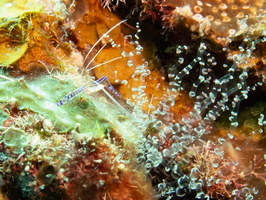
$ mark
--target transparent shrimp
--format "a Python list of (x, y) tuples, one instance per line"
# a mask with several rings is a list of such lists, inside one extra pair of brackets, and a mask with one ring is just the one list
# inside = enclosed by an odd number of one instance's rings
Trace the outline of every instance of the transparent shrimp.
[[(118, 97), (122, 97), (117, 93), (112, 85), (109, 81), (107, 77), (108, 76), (104, 76), (93, 82), (91, 84), (85, 85), (68, 93), (61, 99), (57, 102), (57, 106), (61, 106), (67, 103), (81, 93), (85, 91), (89, 94), (91, 94), (95, 93), (102, 90), (109, 99), (123, 110), (125, 110), (123, 106), (117, 100), (117, 98), (114, 98), (113, 94)], [(83, 74), (84, 70), (88, 72), (93, 69), (102, 65), (116, 60), (122, 58), (122, 56), (119, 57), (105, 62), (97, 65), (91, 68), (89, 68), (90, 65), (101, 51), (105, 48), (106, 44), (105, 43), (102, 47), (83, 69), (81, 74)], [(111, 28), (97, 40), (85, 57), (84, 60), (84, 64), (85, 62), (92, 51), (100, 41), (104, 38), (108, 36), (108, 35), (112, 30), (120, 25), (126, 21), (127, 20), (122, 20)]]
[(86, 85), (72, 91), (67, 94), (61, 99), (57, 102), (57, 106), (59, 106), (63, 105), (67, 103), (77, 96), (77, 95), (81, 93), (87, 89), (89, 92), (90, 93), (94, 93), (101, 90), (104, 90), (104, 86), (105, 87), (114, 94), (119, 97), (120, 97), (120, 94), (117, 93), (114, 88), (108, 80), (109, 79), (105, 76), (95, 81), (93, 81), (93, 84), (89, 86), (86, 86)]

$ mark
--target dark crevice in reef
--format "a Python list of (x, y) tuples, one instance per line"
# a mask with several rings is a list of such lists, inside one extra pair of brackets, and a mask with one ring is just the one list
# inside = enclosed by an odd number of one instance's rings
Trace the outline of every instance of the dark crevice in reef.
[(11, 200), (25, 200), (36, 199), (37, 194), (31, 186), (29, 186), (30, 181), (34, 181), (34, 177), (28, 174), (29, 175), (18, 175), (13, 174), (12, 178), (11, 178), (5, 175), (4, 177), (3, 175), (3, 181), (4, 179), (6, 184), (2, 187), (3, 192), (7, 195), (7, 197)]
[[(156, 54), (160, 61), (160, 65), (165, 71), (169, 73), (169, 69), (173, 66), (177, 67), (175, 71), (172, 70), (171, 73), (176, 73), (176, 74), (186, 66), (191, 63), (196, 56), (201, 43), (204, 43), (206, 47), (204, 54), (210, 53), (210, 56), (215, 58), (217, 65), (212, 68), (212, 75), (217, 78), (223, 76), (226, 72), (222, 65), (222, 64), (230, 62), (226, 58), (226, 53), (222, 50), (222, 46), (207, 38), (200, 37), (197, 33), (191, 31), (185, 26), (179, 23), (179, 25), (170, 30), (164, 32), (158, 41), (157, 46), (157, 50)], [(199, 68), (200, 68), (198, 63), (193, 67), (196, 73), (192, 73), (185, 77), (183, 83), (188, 81), (195, 76), (197, 77)], [(177, 55), (176, 49), (180, 47), (185, 47), (186, 49), (181, 53)], [(181, 57), (185, 61), (181, 64), (178, 62)], [(201, 61), (205, 62), (204, 57), (206, 58), (206, 55), (203, 55), (203, 60)]]
[[(18, 174), (19, 173), (6, 174), (2, 174), (2, 178), (5, 183), (2, 187), (2, 192), (7, 196), (9, 200), (67, 200), (68, 198), (64, 190), (60, 189), (60, 185), (59, 181), (55, 179), (51, 180), (51, 182), (44, 187), (38, 191), (33, 187), (32, 188), (32, 183), (36, 180), (34, 176), (26, 172)], [(51, 172), (51, 166), (47, 172)]]
[[(263, 86), (256, 86), (255, 90), (251, 90), (248, 95), (248, 99), (244, 100), (241, 102), (240, 111), (245, 109), (247, 107), (251, 106), (257, 102), (266, 102), (266, 92), (265, 94), (266, 88)], [(258, 77), (256, 76), (250, 75), (247, 80), (247, 84), (252, 88), (256, 83), (260, 81)]]
[[(248, 78), (246, 79), (247, 85), (251, 88), (248, 94), (248, 99), (245, 99), (241, 101), (239, 107), (237, 120), (239, 124), (239, 126), (243, 125), (244, 121), (248, 119), (254, 118), (254, 119), (258, 120), (259, 115), (255, 116), (254, 117), (250, 111), (250, 110), (255, 109), (261, 109), (259, 108), (260, 106), (262, 110), (261, 112), (265, 115), (266, 113), (264, 109), (262, 109), (262, 105), (265, 104), (266, 100), (266, 92), (265, 94), (266, 89), (265, 86), (256, 85), (257, 83), (261, 81), (259, 77), (255, 75), (254, 70), (255, 69), (250, 69), (248, 73), (250, 74)], [(228, 128), (230, 127), (230, 120), (229, 122), (230, 113), (231, 112), (227, 111), (223, 113), (222, 113), (220, 117), (218, 117), (216, 121), (219, 125), (223, 127)], [(254, 90), (251, 89), (254, 87)]]
[(126, 3), (119, 3), (116, 5), (111, 6), (112, 8), (112, 12), (116, 14), (116, 15), (122, 19), (138, 18), (142, 10), (143, 12), (142, 4), (140, 0), (128, 0), (130, 1), (126, 1)]

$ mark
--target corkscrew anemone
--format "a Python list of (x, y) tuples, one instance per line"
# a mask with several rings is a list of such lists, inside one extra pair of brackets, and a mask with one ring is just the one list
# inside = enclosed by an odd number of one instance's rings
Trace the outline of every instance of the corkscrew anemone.
[[(24, 57), (18, 56), (5, 66), (14, 65), (17, 70), (10, 68), (2, 69), (0, 76), (0, 93), (5, 94), (0, 97), (1, 116), (0, 149), (0, 184), (2, 196), (9, 199), (29, 198), (84, 199), (115, 199), (119, 200), (138, 199), (246, 199), (263, 198), (265, 175), (263, 164), (265, 149), (263, 143), (265, 119), (263, 106), (247, 106), (243, 109), (243, 102), (247, 102), (257, 90), (261, 90), (266, 81), (262, 73), (253, 74), (252, 66), (247, 64), (249, 57), (264, 57), (256, 52), (265, 44), (265, 34), (260, 31), (253, 35), (254, 25), (247, 32), (251, 37), (242, 40), (233, 47), (227, 46), (237, 34), (228, 36), (225, 29), (215, 31), (215, 21), (211, 26), (211, 38), (203, 23), (198, 21), (198, 30), (194, 25), (195, 12), (201, 13), (204, 18), (209, 8), (206, 2), (190, 1), (164, 14), (174, 28), (164, 30), (160, 27), (160, 40), (157, 46), (157, 57), (160, 67), (150, 66), (144, 56), (140, 33), (144, 28), (137, 22), (134, 34), (123, 36), (123, 24), (126, 20), (121, 21), (96, 1), (75, 1), (68, 6), (59, 2), (60, 8), (68, 9), (71, 14), (66, 22), (57, 11), (55, 16), (40, 15), (45, 19), (49, 18), (43, 30), (36, 24), (37, 32), (27, 31), (27, 38), (44, 31), (45, 39), (43, 45), (37, 39), (27, 43), (27, 51)], [(251, 117), (245, 115), (246, 119), (240, 115), (248, 110), (252, 113), (252, 119), (258, 127), (240, 121), (250, 121)], [(221, 3), (208, 3), (217, 6), (231, 16), (231, 10)], [(253, 131), (249, 134), (241, 134), (243, 124)], [(195, 4), (199, 5), (187, 14), (182, 11)], [(107, 76), (111, 83), (103, 84), (101, 76)], [(38, 66), (26, 68), (33, 60), (38, 62)], [(25, 73), (23, 78), (19, 75), (21, 71), (33, 73)], [(182, 28), (187, 34), (182, 33), (175, 28)], [(236, 32), (243, 31), (239, 25)], [(230, 22), (221, 20), (230, 27)], [(179, 24), (180, 17), (184, 21)], [(69, 45), (63, 46), (67, 40)], [(59, 63), (56, 67), (54, 62)]]

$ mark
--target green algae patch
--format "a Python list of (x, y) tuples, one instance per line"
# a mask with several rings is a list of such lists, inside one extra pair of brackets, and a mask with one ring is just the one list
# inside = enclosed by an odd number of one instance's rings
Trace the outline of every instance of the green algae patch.
[(94, 106), (87, 97), (82, 94), (72, 101), (65, 105), (61, 106), (57, 105), (58, 100), (75, 88), (71, 81), (61, 81), (48, 75), (44, 75), (32, 80), (27, 81), (23, 79), (14, 79), (13, 81), (1, 78), (0, 81), (0, 102), (15, 106), (19, 111), (27, 110), (37, 114), (52, 122), (55, 130), (59, 133), (66, 133), (75, 130), (82, 133), (86, 133), (96, 138), (103, 137), (109, 125), (98, 115)]
[(9, 47), (11, 46), (7, 43), (4, 43), (0, 44), (0, 66), (8, 66), (20, 59), (24, 54), (26, 51), (28, 47), (28, 45), (27, 43), (13, 47)]
[(40, 12), (43, 7), (44, 6), (37, 1), (21, 0), (1, 0), (0, 3), (0, 18), (7, 18), (11, 19), (22, 15), (26, 13), (35, 12)]
[[(0, 109), (0, 124), (1, 124), (6, 120), (8, 119), (9, 115), (6, 113), (2, 111), (4, 110)], [(3, 105), (0, 106), (1, 108)]]
[(29, 141), (29, 139), (25, 132), (22, 131), (18, 129), (12, 128), (7, 128), (3, 133), (4, 136), (3, 141), (4, 142), (6, 146), (11, 147), (13, 153), (18, 154), (22, 153), (24, 147), (28, 145)]

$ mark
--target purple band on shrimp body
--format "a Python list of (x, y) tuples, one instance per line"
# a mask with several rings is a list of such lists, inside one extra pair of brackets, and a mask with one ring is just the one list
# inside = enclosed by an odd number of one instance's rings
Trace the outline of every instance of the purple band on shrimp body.
[(115, 89), (109, 81), (107, 77), (108, 76), (104, 76), (98, 79), (99, 80), (94, 81), (94, 84), (100, 84), (102, 82), (106, 81), (107, 85), (105, 85), (108, 89), (109, 90), (114, 94), (119, 97), (121, 97), (121, 96)]
[[(57, 102), (57, 106), (60, 106), (65, 104), (69, 102), (70, 101), (80, 93), (84, 91), (87, 87), (85, 86), (81, 86), (83, 87), (78, 88), (64, 96), (64, 97)], [(114, 94), (119, 97), (121, 97), (121, 95), (115, 91), (115, 90), (111, 83), (109, 82), (107, 77), (105, 76), (104, 76), (93, 82), (95, 85), (99, 85), (101, 84), (105, 86), (106, 86), (108, 90), (109, 90)], [(103, 84), (101, 83), (105, 82), (105, 84)]]

